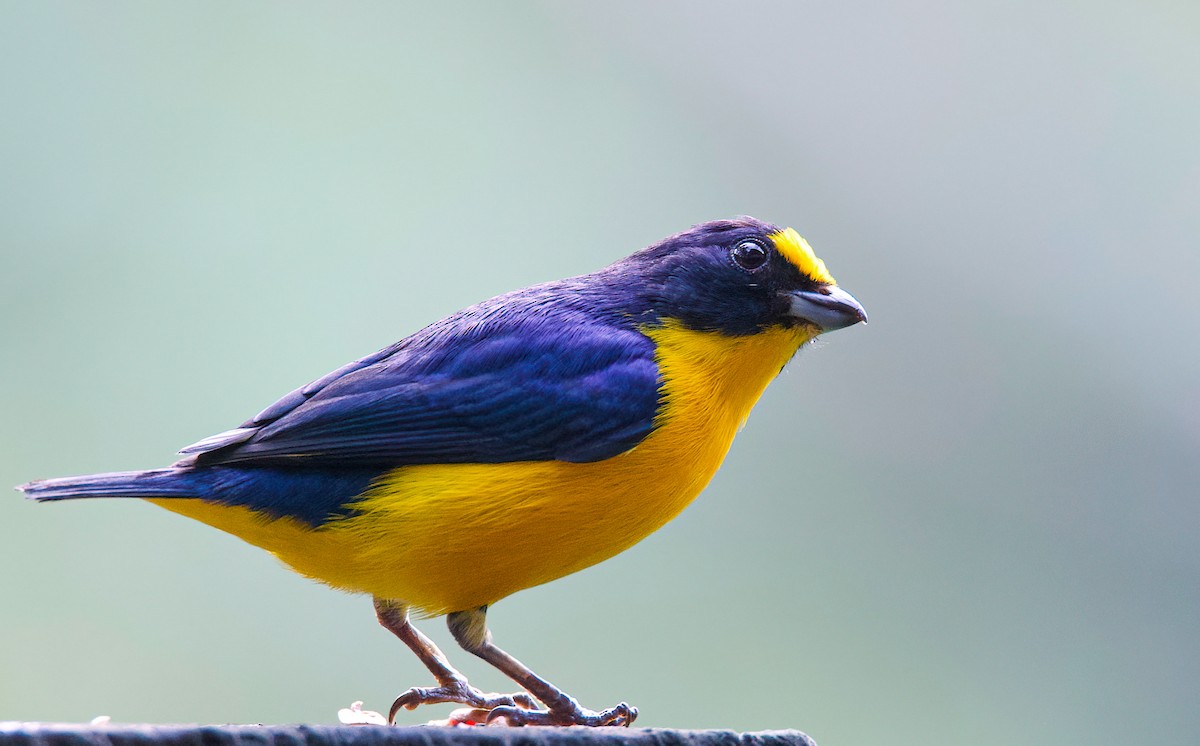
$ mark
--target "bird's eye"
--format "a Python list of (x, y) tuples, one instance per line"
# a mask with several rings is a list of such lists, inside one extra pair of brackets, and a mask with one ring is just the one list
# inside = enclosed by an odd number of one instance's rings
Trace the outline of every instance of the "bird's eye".
[(750, 271), (757, 270), (765, 264), (768, 258), (768, 251), (760, 242), (753, 240), (744, 240), (736, 245), (731, 251), (731, 255), (736, 264), (743, 269)]

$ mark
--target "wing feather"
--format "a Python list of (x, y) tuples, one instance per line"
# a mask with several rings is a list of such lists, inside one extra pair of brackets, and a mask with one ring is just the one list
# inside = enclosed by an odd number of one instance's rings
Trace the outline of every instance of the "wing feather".
[(652, 430), (659, 399), (658, 373), (652, 342), (634, 328), (605, 322), (574, 309), (512, 307), (511, 301), (499, 310), (476, 306), (386, 349), (350, 364), (284, 397), (236, 430), (214, 436), (183, 450), (195, 456), (195, 464), (336, 464), (392, 467), (406, 464), (551, 460), (581, 462), (605, 459), (631, 449)]

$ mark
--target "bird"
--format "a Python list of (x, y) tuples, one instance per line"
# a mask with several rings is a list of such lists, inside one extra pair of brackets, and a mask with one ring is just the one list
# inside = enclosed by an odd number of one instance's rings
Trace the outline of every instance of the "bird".
[[(407, 645), (430, 671), (437, 685), (409, 688), (395, 699), (386, 720), (424, 704), (455, 702), (460, 724), (629, 726), (638, 710), (624, 702), (602, 711), (590, 710), (496, 645), (486, 623), (490, 606), (512, 594), (574, 573), (630, 548), (678, 515), (709, 483), (762, 392), (801, 348), (823, 334), (868, 320), (864, 307), (838, 284), (807, 242), (795, 230), (743, 216), (697, 224), (591, 273), (520, 289), (468, 307), (293, 391), (239, 426), (180, 449), (181, 458), (167, 468), (30, 481), (16, 488), (37, 502), (99, 497), (137, 498), (219, 529), (267, 551), (300, 574), (340, 590), (372, 596), (378, 622)], [(501, 671), (521, 688), (516, 694), (487, 693), (471, 685), (412, 618), (443, 616), (457, 644)]]

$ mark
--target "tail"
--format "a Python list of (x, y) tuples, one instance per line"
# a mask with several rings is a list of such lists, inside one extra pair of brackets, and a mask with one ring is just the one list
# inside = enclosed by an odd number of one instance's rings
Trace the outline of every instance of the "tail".
[(191, 469), (167, 468), (155, 470), (107, 473), (33, 481), (16, 487), (28, 498), (40, 502), (99, 497), (152, 498), (176, 498), (197, 497), (196, 484), (189, 477)]

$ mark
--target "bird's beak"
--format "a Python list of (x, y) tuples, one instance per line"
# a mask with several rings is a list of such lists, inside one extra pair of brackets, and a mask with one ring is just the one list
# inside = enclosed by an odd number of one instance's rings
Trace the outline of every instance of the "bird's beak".
[(835, 286), (825, 286), (819, 291), (797, 291), (789, 293), (790, 301), (790, 316), (815, 325), (820, 328), (822, 333), (844, 328), (867, 320), (867, 315), (862, 305), (851, 295)]

